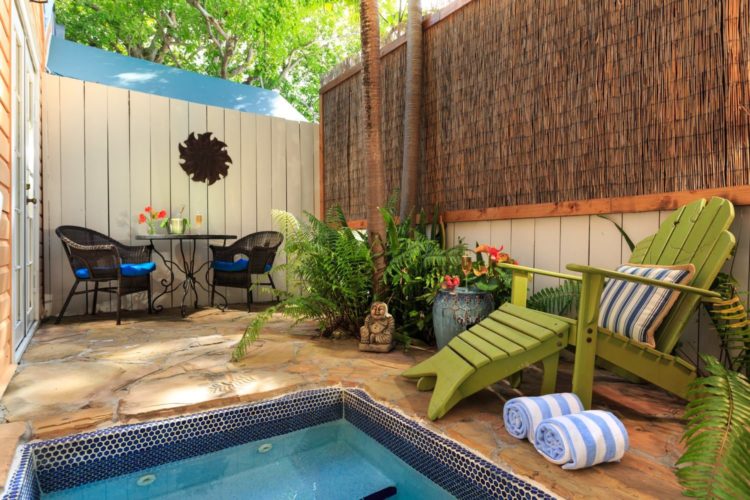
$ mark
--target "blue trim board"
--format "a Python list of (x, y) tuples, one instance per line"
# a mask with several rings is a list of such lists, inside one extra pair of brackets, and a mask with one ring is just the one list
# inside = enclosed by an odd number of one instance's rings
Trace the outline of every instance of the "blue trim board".
[(307, 121), (285, 98), (275, 91), (233, 82), (143, 60), (72, 42), (59, 37), (52, 37), (47, 62), (47, 69), (51, 74), (181, 100), (303, 122)]

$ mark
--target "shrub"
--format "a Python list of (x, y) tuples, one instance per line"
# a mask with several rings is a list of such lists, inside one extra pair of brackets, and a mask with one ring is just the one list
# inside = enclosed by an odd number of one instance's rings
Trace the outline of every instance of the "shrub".
[(273, 218), (284, 235), (287, 263), (274, 269), (286, 271), (290, 290), (294, 290), (294, 295), (288, 294), (280, 304), (265, 311), (254, 318), (234, 350), (233, 359), (237, 360), (244, 356), (248, 346), (257, 339), (261, 328), (274, 312), (280, 312), (297, 320), (310, 319), (318, 321), (322, 333), (327, 335), (338, 328), (356, 334), (368, 310), (372, 298), (371, 287), (373, 264), (369, 246), (359, 233), (347, 227), (343, 212), (337, 207), (330, 210), (324, 222), (307, 213), (307, 222), (299, 223), (293, 215), (282, 211), (273, 211)]
[(419, 223), (415, 224), (408, 218), (397, 222), (392, 208), (380, 209), (386, 224), (386, 240), (384, 244), (386, 256), (386, 267), (383, 279), (386, 286), (386, 296), (382, 298), (389, 306), (389, 312), (394, 316), (397, 330), (397, 339), (408, 346), (414, 338), (429, 342), (434, 337), (432, 323), (432, 304), (438, 291), (444, 275), (456, 273), (460, 269), (461, 261), (465, 248), (463, 244), (449, 249), (444, 249), (440, 237), (441, 229), (435, 221), (428, 227), (424, 213), (420, 214)]

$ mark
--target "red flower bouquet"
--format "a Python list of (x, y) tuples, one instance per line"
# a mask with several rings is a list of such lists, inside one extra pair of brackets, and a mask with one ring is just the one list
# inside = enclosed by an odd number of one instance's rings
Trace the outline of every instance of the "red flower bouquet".
[(138, 220), (139, 224), (146, 224), (148, 234), (154, 234), (156, 231), (156, 224), (158, 220), (165, 219), (167, 214), (166, 210), (161, 210), (157, 213), (150, 205), (145, 207), (144, 211), (138, 215)]

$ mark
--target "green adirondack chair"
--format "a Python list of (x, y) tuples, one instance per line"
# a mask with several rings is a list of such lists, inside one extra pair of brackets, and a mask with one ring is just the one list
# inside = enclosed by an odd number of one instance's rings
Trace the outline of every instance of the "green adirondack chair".
[[(661, 225), (658, 232), (637, 243), (629, 261), (633, 264), (675, 265), (693, 263), (697, 271), (690, 286), (673, 284), (589, 266), (571, 264), (566, 267), (582, 276), (569, 275), (521, 266), (502, 264), (513, 273), (511, 302), (504, 304), (487, 318), (457, 336), (435, 355), (404, 372), (405, 377), (419, 379), (417, 385), (420, 390), (434, 390), (427, 416), (433, 420), (443, 416), (462, 399), (496, 382), (510, 377), (531, 364), (541, 362), (544, 371), (541, 394), (555, 391), (559, 352), (569, 345), (576, 346), (572, 390), (579, 396), (586, 408), (590, 408), (595, 364), (597, 357), (605, 365), (652, 383), (686, 399), (689, 384), (696, 378), (696, 367), (672, 354), (686, 325), (702, 299), (719, 298), (718, 294), (708, 290), (735, 245), (735, 238), (728, 230), (734, 218), (734, 206), (727, 200), (715, 197), (709, 201), (697, 200), (673, 212)], [(605, 278), (614, 278), (673, 289), (682, 292), (656, 333), (656, 349), (634, 341), (626, 337), (598, 327), (599, 304)], [(582, 281), (577, 320), (564, 318), (526, 308), (528, 280), (534, 274)]]

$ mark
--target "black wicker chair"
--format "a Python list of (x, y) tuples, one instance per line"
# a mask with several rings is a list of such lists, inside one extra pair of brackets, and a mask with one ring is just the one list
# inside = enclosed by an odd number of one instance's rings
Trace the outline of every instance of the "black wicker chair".
[[(269, 285), (275, 289), (275, 285), (270, 273), (277, 251), (283, 240), (282, 233), (271, 231), (264, 231), (251, 234), (240, 239), (228, 246), (211, 245), (213, 276), (211, 286), (211, 303), (213, 307), (217, 285), (221, 286), (245, 289), (248, 311), (253, 300), (251, 287), (252, 283), (251, 278), (254, 274), (259, 275), (266, 274), (269, 279), (268, 283), (258, 283), (264, 285)], [(241, 256), (240, 260), (235, 260), (235, 256)]]
[[(143, 291), (147, 292), (149, 313), (152, 313), (150, 274), (156, 266), (151, 260), (152, 246), (128, 246), (94, 230), (76, 226), (59, 226), (55, 232), (61, 240), (76, 280), (55, 322), (60, 323), (73, 295), (86, 294), (86, 309), (88, 309), (88, 294), (93, 293), (93, 303), (92, 314), (96, 314), (98, 292), (103, 292), (117, 295), (117, 324), (121, 324), (121, 296)], [(94, 282), (93, 290), (76, 291), (79, 283)], [(116, 281), (116, 286), (100, 287), (100, 283)]]

